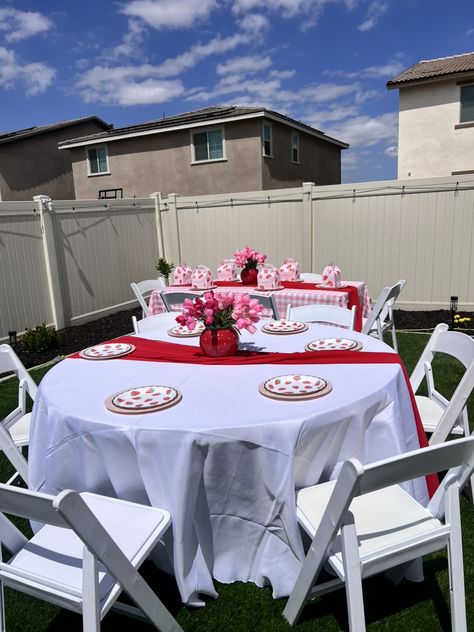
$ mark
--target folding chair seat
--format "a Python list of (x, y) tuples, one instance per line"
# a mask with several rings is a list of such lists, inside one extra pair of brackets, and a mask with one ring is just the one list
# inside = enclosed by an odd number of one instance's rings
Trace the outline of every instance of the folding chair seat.
[[(302, 489), (297, 496), (297, 510), (298, 520), (312, 541), (301, 570), (283, 613), (291, 625), (297, 621), (307, 599), (345, 586), (350, 632), (362, 632), (365, 628), (362, 579), (409, 562), (427, 554), (447, 548), (450, 590), (452, 629), (458, 632), (467, 631), (459, 499), (459, 492), (474, 470), (474, 437), (469, 437), (421, 449), (365, 466), (356, 459), (350, 459), (344, 463), (337, 480)], [(449, 470), (426, 507), (413, 498), (399, 483), (416, 479), (430, 473)], [(316, 583), (325, 564), (329, 565), (336, 578)]]
[(147, 317), (139, 320), (134, 316), (132, 316), (132, 321), (135, 335), (148, 331), (169, 329), (177, 325), (175, 312), (167, 312)]
[(334, 325), (354, 330), (355, 325), (356, 313), (356, 305), (350, 309), (342, 307), (330, 305), (318, 304), (295, 307), (289, 304), (287, 310), (287, 320), (305, 322), (309, 323), (316, 322)]
[(370, 314), (363, 324), (362, 333), (376, 337), (383, 341), (383, 333), (391, 329), (393, 347), (397, 353), (398, 349), (393, 312), (393, 306), (406, 282), (403, 278), (394, 285), (390, 287), (385, 287), (381, 292), (377, 300), (373, 306)]
[[(445, 441), (450, 433), (469, 435), (470, 431), (466, 402), (474, 387), (474, 340), (469, 336), (461, 332), (449, 331), (447, 324), (439, 324), (433, 332), (412, 373), (410, 380), (425, 432), (432, 433), (429, 441), (430, 445)], [(433, 373), (432, 363), (437, 353), (446, 354), (456, 359), (464, 366), (465, 370), (450, 400), (445, 397), (437, 390)], [(428, 395), (424, 396), (416, 394), (425, 377)]]
[(278, 311), (274, 300), (273, 295), (266, 295), (249, 293), (250, 299), (257, 299), (264, 308), (267, 314), (262, 317), (266, 318), (270, 318), (274, 320), (279, 320)]
[(28, 445), (31, 413), (27, 412), (27, 405), (26, 394), (34, 401), (37, 391), (37, 386), (25, 368), (12, 348), (6, 344), (1, 344), (0, 349), (0, 373), (13, 372), (19, 381), (18, 396), (18, 402), (16, 408), (0, 421), (0, 448), (16, 470), (16, 474), (11, 478), (9, 483), (19, 475), (27, 483), (27, 461), (21, 452), (21, 448)]
[[(150, 621), (155, 628), (164, 632), (182, 632), (181, 628), (137, 570), (157, 545), (170, 524), (170, 516), (167, 511), (88, 493), (81, 494), (67, 489), (55, 497), (5, 485), (0, 485), (0, 543), (13, 555), (9, 560), (0, 562), (1, 610), (3, 615), (3, 585), (83, 615), (83, 632), (96, 632), (100, 630), (100, 621), (111, 608)], [(26, 538), (4, 514), (9, 514), (33, 520), (43, 525), (31, 539)], [(139, 608), (116, 601), (123, 589)], [(1, 630), (5, 630), (5, 621), (2, 615)]]
[(149, 298), (150, 293), (155, 290), (160, 292), (165, 287), (164, 278), (160, 277), (156, 279), (145, 280), (137, 283), (130, 283), (131, 288), (135, 295), (142, 309), (142, 313), (143, 317), (146, 317), (148, 312), (148, 304), (145, 295)]

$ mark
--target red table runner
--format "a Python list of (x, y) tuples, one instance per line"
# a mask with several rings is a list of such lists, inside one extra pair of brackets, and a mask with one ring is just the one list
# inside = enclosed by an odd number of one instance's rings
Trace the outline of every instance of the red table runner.
[[(131, 353), (114, 360), (130, 360), (160, 362), (205, 364), (210, 365), (241, 365), (274, 364), (397, 364), (401, 366), (411, 401), (413, 410), (420, 447), (427, 447), (428, 444), (409, 379), (403, 362), (398, 354), (392, 353), (341, 351), (310, 351), (292, 353), (266, 352), (239, 350), (236, 355), (232, 356), (216, 358), (204, 355), (198, 347), (160, 341), (156, 341), (132, 336), (124, 336), (108, 342), (115, 344), (120, 343), (135, 345), (135, 350)], [(426, 476), (430, 498), (438, 486), (438, 479), (436, 474)], [(71, 356), (71, 358), (80, 358), (79, 352)]]

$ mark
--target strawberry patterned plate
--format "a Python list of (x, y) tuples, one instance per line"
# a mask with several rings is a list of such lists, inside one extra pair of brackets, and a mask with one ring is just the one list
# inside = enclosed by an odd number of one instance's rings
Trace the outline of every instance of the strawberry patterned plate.
[(308, 325), (305, 323), (297, 321), (292, 321), (281, 319), (276, 321), (272, 321), (264, 324), (261, 329), (261, 331), (268, 334), (272, 334), (283, 335), (300, 333), (305, 331), (308, 329)]
[(332, 391), (332, 385), (326, 380), (319, 377), (301, 374), (289, 374), (274, 377), (262, 382), (259, 386), (259, 392), (264, 396), (275, 399), (289, 401), (299, 401), (317, 398), (325, 395)]
[(255, 289), (256, 291), (261, 292), (270, 292), (277, 291), (285, 289), (284, 286), (279, 286), (275, 288), (267, 288), (259, 286), (258, 285)]
[(79, 354), (81, 358), (89, 360), (105, 360), (125, 355), (130, 353), (135, 350), (135, 346), (130, 344), (122, 343), (115, 343), (111, 342), (111, 343), (96, 345), (82, 350)]
[(174, 337), (198, 337), (202, 332), (205, 328), (204, 323), (197, 321), (195, 329), (191, 330), (186, 326), (178, 325), (168, 330), (168, 335)]
[(127, 414), (141, 414), (165, 409), (178, 403), (182, 398), (181, 393), (173, 387), (160, 385), (150, 385), (137, 387), (116, 393), (108, 398), (105, 403), (106, 408), (112, 412)]
[(357, 351), (361, 350), (363, 346), (359, 341), (345, 338), (325, 338), (312, 341), (305, 346), (305, 350), (310, 351), (328, 351), (332, 350)]
[(316, 287), (324, 289), (342, 289), (348, 286), (347, 285), (346, 283), (341, 283), (339, 286), (335, 287), (328, 285), (324, 283), (318, 283), (317, 282)]

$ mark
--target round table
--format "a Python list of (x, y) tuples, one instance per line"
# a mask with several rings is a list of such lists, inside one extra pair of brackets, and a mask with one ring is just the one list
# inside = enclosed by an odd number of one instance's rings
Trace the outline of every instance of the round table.
[[(41, 381), (33, 412), (29, 453), (30, 488), (54, 494), (65, 488), (102, 493), (167, 509), (172, 514), (173, 540), (165, 545), (184, 603), (200, 605), (199, 593), (216, 596), (212, 578), (222, 582), (251, 581), (261, 586), (271, 582), (274, 598), (290, 594), (304, 556), (295, 510), (294, 489), (336, 476), (342, 460), (354, 456), (366, 463), (419, 447), (410, 399), (401, 368), (398, 364), (251, 365), (225, 366), (136, 361), (131, 359), (96, 361), (69, 358), (52, 368)], [(155, 413), (128, 415), (115, 414), (104, 407), (107, 397), (125, 388), (162, 383), (177, 387), (184, 396), (178, 405)], [(322, 377), (332, 382), (333, 392), (318, 399), (294, 402), (272, 400), (259, 394), (258, 385), (264, 380), (280, 374), (303, 373)], [(241, 346), (274, 351), (304, 351), (305, 344), (314, 339), (344, 334), (332, 326), (310, 325), (306, 332), (293, 335), (241, 334)], [(344, 331), (345, 336), (362, 342), (364, 351), (394, 352), (382, 342), (359, 333)], [(142, 334), (146, 338), (177, 342), (164, 330)], [(422, 479), (410, 490), (419, 499), (426, 499), (426, 485)], [(177, 341), (187, 345), (198, 345), (196, 337)]]

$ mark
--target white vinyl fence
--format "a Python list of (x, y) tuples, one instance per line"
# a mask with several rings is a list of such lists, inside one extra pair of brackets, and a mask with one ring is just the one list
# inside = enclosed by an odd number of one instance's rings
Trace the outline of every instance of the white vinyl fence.
[(145, 199), (57, 201), (41, 195), (28, 202), (0, 202), (0, 338), (6, 338), (9, 330), (21, 332), (44, 321), (59, 328), (135, 305), (129, 282), (155, 277), (157, 256), (163, 256), (176, 264), (182, 260), (192, 266), (203, 263), (215, 270), (220, 260), (231, 256), (236, 249), (249, 245), (266, 253), (269, 261), (278, 265), (288, 256), (296, 257), (305, 271), (320, 271), (330, 260), (338, 264), (346, 280), (367, 280), (370, 295), (375, 297), (384, 286), (404, 277), (408, 281), (397, 306), (408, 309), (435, 309), (448, 307), (450, 295), (459, 296), (460, 309), (474, 309), (474, 221), (474, 182), (466, 176), (425, 180), (377, 182), (319, 187), (309, 183), (297, 188), (198, 197), (154, 194)]

